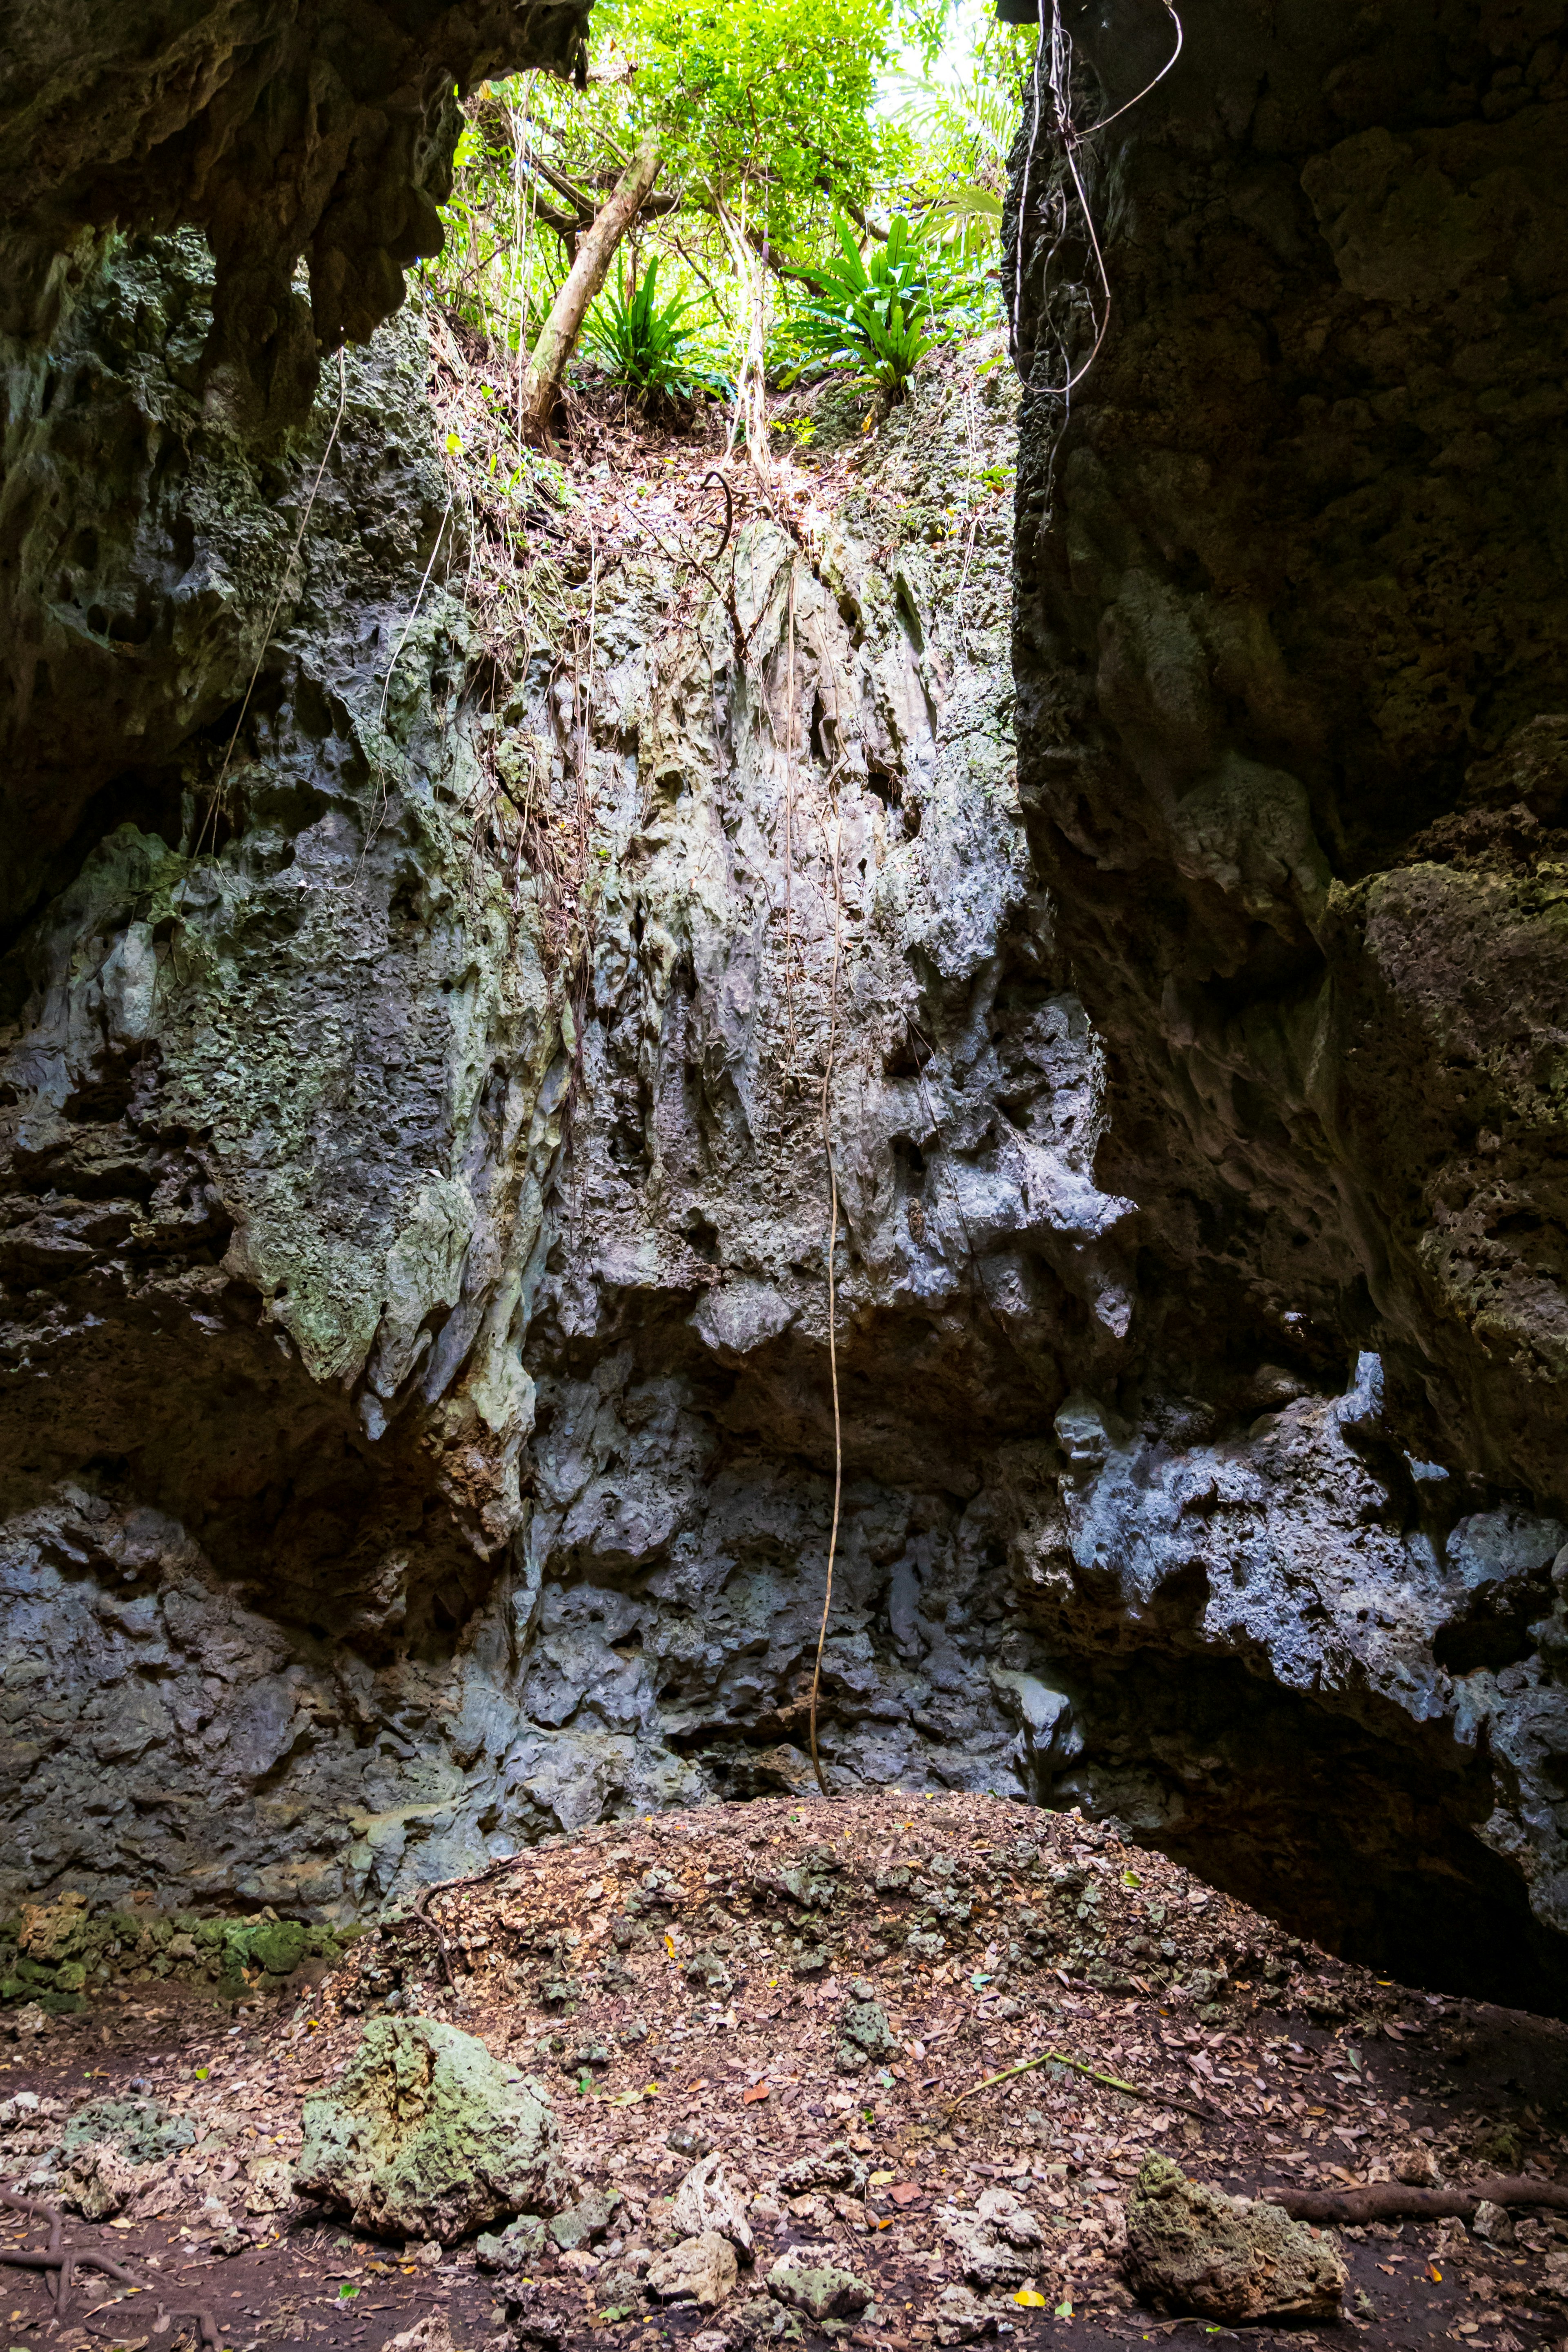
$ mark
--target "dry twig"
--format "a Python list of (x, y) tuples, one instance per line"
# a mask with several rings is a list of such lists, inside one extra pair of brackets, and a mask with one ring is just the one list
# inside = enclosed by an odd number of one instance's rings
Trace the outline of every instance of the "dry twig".
[(1192, 2116), (1208, 2124), (1222, 2120), (1213, 2110), (1158, 2089), (1142, 2086), (1098, 2070), (1061, 2051), (1048, 2050), (973, 2084), (952, 2102), (947, 2111), (950, 2121), (959, 2107), (981, 2092), (1049, 2063), (1055, 2063), (1076, 2072), (1099, 2085)]

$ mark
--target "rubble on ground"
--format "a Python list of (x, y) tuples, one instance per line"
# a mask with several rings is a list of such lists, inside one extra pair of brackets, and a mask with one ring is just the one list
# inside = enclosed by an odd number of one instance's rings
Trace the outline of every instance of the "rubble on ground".
[[(1357, 2180), (1453, 2181), (1562, 2161), (1554, 2104), (1568, 2098), (1568, 2034), (1554, 2024), (1420, 1994), (1342, 1965), (1102, 1826), (972, 1797), (763, 1802), (600, 1826), (510, 1859), (380, 1924), (289, 2019), (265, 2036), (213, 2027), (198, 2006), (105, 2004), (156, 2058), (114, 2086), (81, 2078), (101, 2029), (80, 2018), (46, 2021), (63, 2094), (0, 2098), (0, 2178), (87, 2211), (125, 2196), (110, 2226), (162, 2224), (230, 2275), (289, 2241), (335, 2248), (328, 2280), (377, 2284), (380, 2299), (438, 2291), (466, 2314), (458, 2343), (564, 2352), (625, 2326), (721, 2336), (731, 2352), (853, 2332), (886, 2347), (1015, 2340), (1069, 2312), (1085, 2352), (1139, 2325), (1137, 2298), (1195, 2305), (1201, 2271), (1228, 2309), (1281, 2307), (1282, 2255), (1197, 2260), (1159, 2280), (1142, 2248), (1150, 2181), (1239, 2228), (1274, 2229), (1258, 2198)], [(1423, 2296), (1448, 2310), (1506, 2310), (1521, 2347), (1568, 2324), (1568, 2222), (1519, 2209), (1475, 2231), (1460, 2221), (1344, 2231), (1300, 2265), (1307, 2311), (1344, 2259), (1348, 2318)], [(447, 2186), (407, 2204), (372, 2185), (397, 2167), (386, 2126), (396, 2064), (458, 2050), (486, 2087), (429, 2177)], [(497, 2192), (486, 2131), (533, 2084), (553, 2108), (560, 2137), (542, 2129), (538, 2170)], [(836, 2273), (867, 2296), (853, 2316), (810, 2316), (811, 2288), (779, 2293), (786, 2279)], [(852, 2073), (839, 2063), (853, 2023), (870, 2033)], [(411, 2142), (430, 2122), (416, 2100), (398, 2113)], [(444, 2201), (458, 2180), (488, 2209)], [(1458, 2087), (1485, 2064), (1485, 2095)], [(347, 2210), (350, 2235), (319, 2227)]]

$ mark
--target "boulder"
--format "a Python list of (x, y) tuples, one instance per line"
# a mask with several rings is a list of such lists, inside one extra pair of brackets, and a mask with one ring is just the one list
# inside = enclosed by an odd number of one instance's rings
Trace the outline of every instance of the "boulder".
[(662, 2304), (691, 2302), (705, 2309), (715, 2308), (734, 2288), (739, 2272), (735, 2252), (727, 2240), (710, 2230), (682, 2241), (671, 2250), (654, 2258), (645, 2277), (647, 2292)]
[(400, 2239), (433, 2239), (447, 2246), (495, 2221), (522, 2212), (554, 2213), (570, 2200), (573, 2185), (560, 2160), (558, 2121), (540, 2084), (510, 2080), (479, 2040), (437, 2020), (378, 2018), (366, 2024), (358, 2049), (337, 2086), (304, 2105), (304, 2142), (294, 2169), (298, 2189), (351, 2214), (361, 2226)]
[(778, 2301), (819, 2324), (829, 2317), (848, 2318), (859, 2315), (874, 2298), (868, 2284), (826, 2260), (814, 2260), (810, 2249), (795, 2248), (784, 2254), (772, 2267), (767, 2277), (768, 2291)]
[(669, 2219), (672, 2227), (684, 2238), (713, 2231), (726, 2239), (747, 2263), (752, 2261), (753, 2236), (745, 2214), (743, 2191), (727, 2177), (723, 2154), (716, 2152), (704, 2157), (686, 2176), (674, 2198)]
[(1173, 2159), (1154, 2153), (1144, 2159), (1128, 2203), (1127, 2273), (1136, 2292), (1163, 2310), (1189, 2313), (1230, 2326), (1271, 2317), (1326, 2319), (1339, 2315), (1346, 2274), (1334, 2241), (1266, 2202), (1236, 2198), (1184, 2176)]

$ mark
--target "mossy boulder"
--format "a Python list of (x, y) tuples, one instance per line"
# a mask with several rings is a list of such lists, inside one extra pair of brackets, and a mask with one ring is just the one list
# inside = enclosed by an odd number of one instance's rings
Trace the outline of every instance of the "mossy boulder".
[(553, 2215), (572, 2199), (574, 2186), (560, 2160), (560, 2126), (542, 2085), (510, 2079), (479, 2040), (437, 2020), (379, 2018), (369, 2022), (339, 2084), (304, 2105), (304, 2141), (295, 2170), (299, 2190), (349, 2212), (357, 2223), (380, 2234), (450, 2244), (496, 2221), (521, 2213)]
[(1170, 2158), (1152, 2153), (1140, 2169), (1128, 2207), (1127, 2267), (1134, 2290), (1163, 2311), (1193, 2314), (1229, 2326), (1268, 2318), (1327, 2319), (1339, 2316), (1346, 2273), (1333, 2239), (1296, 2221), (1277, 2206), (1231, 2196), (1186, 2177)]

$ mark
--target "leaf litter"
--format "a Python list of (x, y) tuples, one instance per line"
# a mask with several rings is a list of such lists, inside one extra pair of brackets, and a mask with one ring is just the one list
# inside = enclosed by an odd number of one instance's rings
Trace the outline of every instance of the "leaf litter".
[[(125, 2259), (220, 2274), (199, 2283), (230, 2328), (226, 2344), (377, 2345), (436, 2308), (463, 2347), (704, 2339), (703, 2352), (779, 2340), (907, 2346), (987, 2339), (1104, 2344), (1206, 2337), (1214, 2329), (1137, 2307), (1121, 2276), (1126, 2195), (1145, 2155), (1158, 2148), (1195, 2177), (1254, 2194), (1394, 2179), (1463, 2182), (1507, 2165), (1563, 2176), (1568, 2036), (1557, 2022), (1411, 1990), (1342, 1963), (1105, 1827), (976, 1795), (768, 1801), (596, 1826), (530, 1850), (380, 1923), (289, 2019), (226, 2032), (210, 2006), (174, 1992), (56, 2021), (3, 2078), (55, 2109), (12, 2112), (0, 2172), (20, 2186), (76, 2108), (131, 2081), (194, 2131), (107, 2228)], [(481, 2273), (472, 2251), (383, 2247), (284, 2193), (265, 2168), (298, 2144), (300, 2105), (344, 2066), (370, 2014), (440, 2016), (550, 2086), (592, 2225), (581, 2245), (543, 2252), (510, 2278)], [(1361, 2332), (1381, 2347), (1463, 2342), (1514, 2352), (1561, 2340), (1568, 2325), (1568, 2222), (1517, 2210), (1489, 2243), (1458, 2221), (1386, 2223), (1341, 2233), (1351, 2276), (1342, 2328), (1279, 2336), (1297, 2347)], [(710, 2158), (754, 2244), (717, 2309), (650, 2302), (643, 2281), (671, 2243), (676, 2194)], [(781, 2257), (860, 2283), (867, 2304), (816, 2320), (766, 2287)], [(9, 2273), (28, 2352), (47, 2325), (35, 2282)]]

